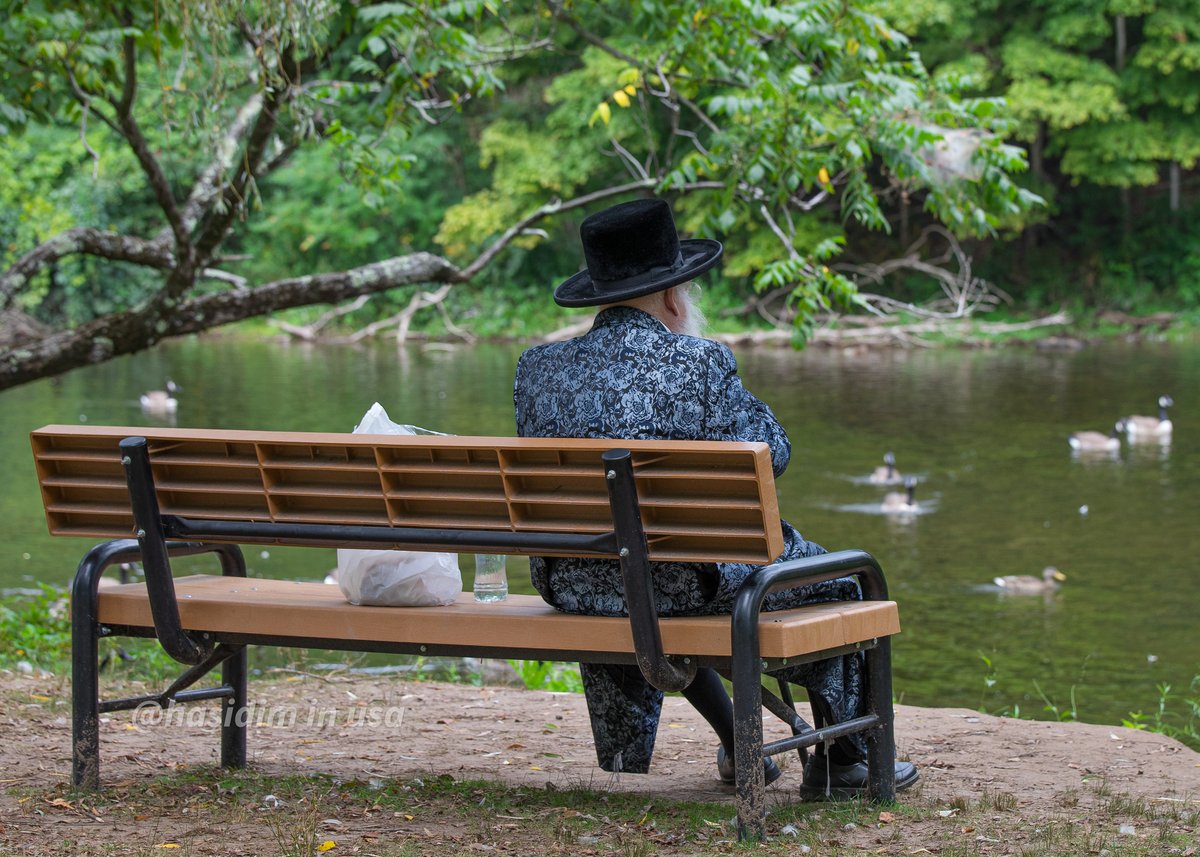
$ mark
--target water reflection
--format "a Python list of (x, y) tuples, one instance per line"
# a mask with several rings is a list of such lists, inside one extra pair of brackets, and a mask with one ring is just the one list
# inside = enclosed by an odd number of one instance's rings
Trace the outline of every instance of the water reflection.
[[(830, 549), (863, 548), (878, 557), (901, 607), (904, 631), (895, 643), (895, 691), (908, 703), (1042, 711), (1035, 684), (1060, 702), (1074, 689), (1081, 717), (1107, 723), (1155, 704), (1160, 681), (1183, 689), (1200, 669), (1194, 606), (1200, 599), (1200, 419), (1182, 403), (1174, 408), (1171, 442), (1141, 443), (1124, 436), (1116, 453), (1096, 458), (1070, 455), (1064, 439), (1076, 428), (1110, 426), (1116, 415), (1146, 410), (1146, 391), (1200, 389), (1200, 348), (1116, 344), (1070, 352), (1019, 350), (920, 352), (762, 349), (737, 354), (748, 387), (768, 401), (793, 440), (792, 464), (778, 482), (781, 512), (809, 538)], [(305, 431), (350, 431), (374, 401), (382, 403), (393, 420), (457, 434), (513, 434), (511, 380), (520, 345), (482, 345), (470, 348), (395, 347), (392, 343), (339, 348), (210, 337), (173, 343), (153, 351), (0, 393), (0, 461), (10, 479), (0, 498), (0, 588), (33, 588), (39, 580), (65, 584), (90, 541), (47, 536), (27, 433), (46, 423), (144, 424)], [(275, 548), (248, 554), (252, 575), (320, 580), (335, 564), (334, 551)], [(871, 485), (869, 477), (891, 450), (901, 473), (917, 477), (917, 514), (883, 514), (883, 494), (897, 486)], [(1046, 565), (1058, 565), (1071, 578), (1049, 598), (1010, 596), (985, 585), (999, 575), (1036, 573)], [(169, 378), (183, 388), (175, 415), (143, 414), (138, 396)], [(508, 574), (513, 591), (530, 591), (525, 572), (513, 561)]]

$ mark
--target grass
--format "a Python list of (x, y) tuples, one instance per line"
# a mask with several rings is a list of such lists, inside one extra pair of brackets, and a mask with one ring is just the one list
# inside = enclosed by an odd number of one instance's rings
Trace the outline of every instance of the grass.
[[(21, 792), (19, 799), (45, 809), (47, 826), (61, 826), (71, 815), (90, 821), (87, 837), (47, 837), (40, 854), (162, 854), (165, 848), (183, 854), (246, 854), (291, 857), (361, 853), (393, 857), (421, 854), (519, 853), (524, 854), (612, 854), (630, 857), (677, 853), (797, 855), (913, 854), (968, 855), (999, 853), (1037, 857), (1109, 853), (1129, 857), (1188, 853), (1196, 844), (1197, 808), (1185, 801), (1164, 803), (1112, 793), (1099, 784), (1073, 802), (1022, 813), (1016, 795), (984, 792), (978, 799), (958, 798), (947, 809), (915, 795), (887, 809), (865, 803), (775, 805), (768, 818), (768, 842), (738, 843), (731, 804), (677, 801), (665, 796), (571, 786), (519, 787), (436, 774), (403, 782), (377, 779), (342, 780), (326, 776), (281, 776), (196, 766), (160, 778), (116, 784), (100, 795), (79, 795), (63, 789)], [(987, 851), (990, 844), (1002, 844), (1003, 851)], [(0, 851), (7, 840), (0, 830)]]

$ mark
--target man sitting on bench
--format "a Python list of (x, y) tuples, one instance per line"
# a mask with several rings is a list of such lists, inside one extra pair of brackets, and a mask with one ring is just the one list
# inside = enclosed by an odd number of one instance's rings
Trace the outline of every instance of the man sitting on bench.
[[(692, 280), (718, 262), (723, 246), (712, 239), (679, 240), (668, 203), (658, 199), (643, 199), (610, 207), (583, 220), (581, 237), (587, 268), (558, 285), (553, 297), (561, 306), (601, 306), (591, 331), (573, 340), (536, 346), (523, 353), (516, 371), (514, 398), (517, 431), (520, 436), (735, 441), (768, 443), (776, 477), (788, 466), (791, 443), (769, 407), (743, 387), (730, 349), (702, 337), (703, 319), (695, 303)], [(637, 666), (580, 664), (600, 767), (609, 772), (645, 773), (649, 768), (664, 694), (646, 681)], [(627, 614), (619, 563), (613, 560), (533, 557), (530, 568), (534, 586), (548, 603), (565, 612), (609, 616)], [(653, 564), (654, 597), (659, 616), (730, 614), (740, 585), (756, 567), (742, 563), (698, 564), (672, 562)], [(771, 675), (807, 687), (817, 727), (859, 716), (863, 701), (863, 658), (857, 654), (786, 668)], [(820, 744), (805, 766), (801, 795), (812, 798), (864, 796), (868, 782), (864, 740), (857, 734), (837, 739), (827, 754)], [(716, 671), (702, 668), (683, 694), (713, 727), (721, 744), (716, 755), (721, 780), (734, 782), (732, 704)], [(861, 599), (858, 584), (850, 577), (767, 595), (764, 610), (779, 610), (817, 602)], [(785, 550), (777, 562), (826, 553), (783, 520)], [(897, 762), (896, 789), (906, 789), (919, 779), (914, 765)], [(769, 756), (764, 761), (766, 783), (779, 778), (780, 769)]]

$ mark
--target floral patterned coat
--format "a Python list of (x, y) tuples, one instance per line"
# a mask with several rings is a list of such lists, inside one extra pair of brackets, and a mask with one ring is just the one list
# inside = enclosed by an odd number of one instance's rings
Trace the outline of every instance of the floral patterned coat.
[[(769, 407), (744, 388), (731, 350), (711, 340), (672, 333), (654, 316), (631, 307), (619, 306), (600, 311), (590, 332), (576, 339), (537, 346), (522, 354), (515, 373), (514, 398), (517, 431), (520, 436), (759, 441), (769, 444), (776, 477), (788, 466), (791, 449), (788, 437)], [(585, 664), (581, 668), (599, 762), (606, 771), (645, 772), (649, 767), (663, 694), (644, 681), (637, 668)], [(566, 612), (596, 615), (627, 615), (619, 562), (599, 559), (531, 558), (532, 584), (548, 603)], [(745, 564), (655, 563), (652, 570), (659, 616), (730, 613), (739, 587), (755, 566)], [(861, 665), (857, 658), (841, 658), (789, 669), (783, 678), (803, 684), (826, 701), (833, 721), (856, 716), (861, 702)], [(781, 609), (803, 603), (860, 597), (856, 582), (846, 579), (767, 596), (766, 609)], [(785, 547), (778, 561), (824, 553), (824, 548), (805, 540), (794, 527), (782, 521)]]

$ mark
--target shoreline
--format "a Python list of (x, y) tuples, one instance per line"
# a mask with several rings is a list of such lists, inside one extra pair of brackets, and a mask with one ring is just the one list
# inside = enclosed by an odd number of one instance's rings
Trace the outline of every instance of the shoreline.
[[(936, 319), (897, 316), (884, 319), (868, 315), (847, 315), (818, 321), (803, 347), (816, 348), (868, 349), (1029, 347), (1049, 351), (1072, 351), (1115, 340), (1144, 343), (1185, 344), (1200, 342), (1200, 323), (1185, 313), (1155, 312), (1140, 316), (1117, 311), (1105, 311), (1080, 317), (1060, 310), (1043, 315), (1022, 315), (994, 321), (982, 316), (953, 319)], [(579, 336), (590, 327), (592, 314), (571, 316), (561, 326), (520, 335), (475, 333), (464, 323), (465, 332), (456, 333), (435, 329), (409, 329), (405, 338), (410, 342), (453, 347), (478, 343), (531, 344)], [(360, 340), (350, 340), (350, 330), (309, 338), (257, 319), (195, 333), (195, 337), (244, 337), (290, 344), (321, 345), (356, 345), (395, 338), (389, 330)], [(792, 328), (756, 326), (735, 327), (722, 320), (710, 325), (706, 337), (733, 347), (794, 347), (795, 333)]]

